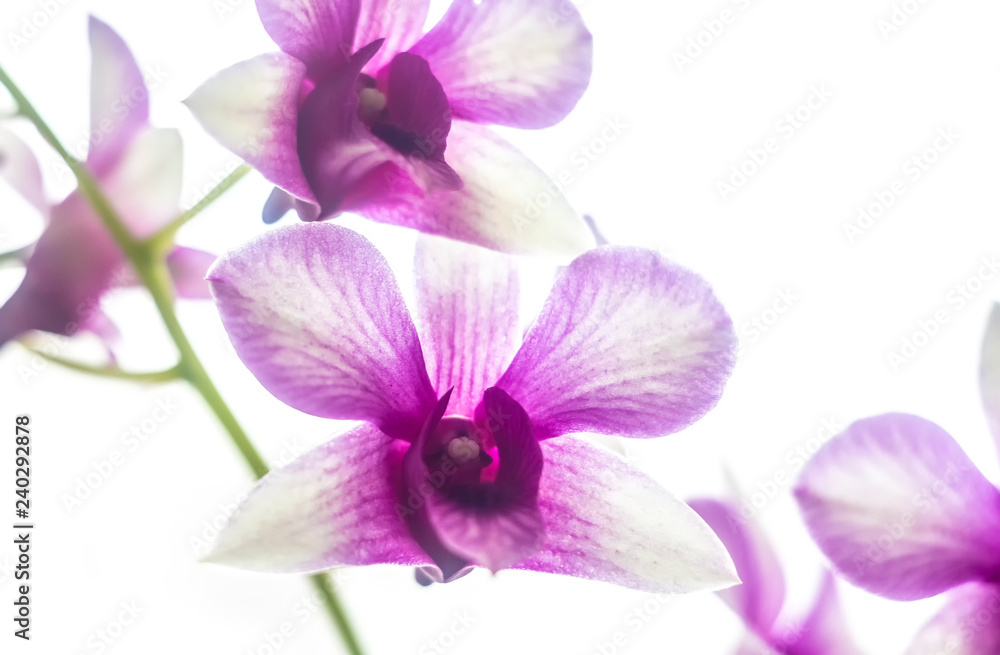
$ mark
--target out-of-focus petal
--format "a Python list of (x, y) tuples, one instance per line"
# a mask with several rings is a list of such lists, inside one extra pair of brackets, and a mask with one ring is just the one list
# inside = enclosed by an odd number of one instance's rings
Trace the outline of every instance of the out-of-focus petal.
[(388, 435), (409, 441), (415, 438), (436, 399), (426, 373), (417, 334), (393, 276), (384, 258), (367, 240), (351, 230), (327, 223), (299, 223), (267, 233), (220, 259), (208, 274), (224, 325), (241, 359), (255, 376), (276, 397), (298, 410), (326, 418), (371, 420)]
[(209, 134), (225, 147), (254, 167), (268, 180), (298, 198), (315, 204), (316, 199), (304, 175), (297, 150), (298, 100), (306, 69), (300, 61), (281, 53), (270, 53), (236, 64), (218, 73), (194, 91), (185, 103)]
[(857, 646), (852, 639), (837, 596), (835, 578), (828, 571), (824, 576), (815, 605), (799, 630), (795, 631), (783, 644), (788, 655), (861, 655), (862, 651)]
[(439, 493), (428, 498), (428, 517), (447, 550), (495, 572), (524, 560), (538, 551), (544, 535), (544, 526), (538, 505), (539, 480), (543, 469), (542, 453), (527, 416), (519, 405), (500, 389), (490, 388), (485, 391), (483, 402), (487, 418), (485, 424), (496, 445), (499, 467), (494, 481), (469, 489), (465, 492)]
[(208, 282), (205, 278), (208, 270), (217, 258), (214, 254), (193, 248), (178, 246), (173, 249), (167, 258), (167, 264), (178, 297), (186, 299), (211, 299), (211, 293)]
[(525, 336), (524, 343), (497, 386), (504, 389), (527, 410), (541, 439), (580, 430), (632, 437), (654, 437), (673, 433), (693, 423), (717, 403), (733, 366), (735, 337), (730, 319), (704, 279), (670, 262), (652, 250), (614, 246), (595, 249), (574, 260), (559, 276), (540, 316)]
[(1000, 305), (995, 304), (990, 313), (982, 345), (980, 368), (980, 392), (988, 425), (996, 443), (998, 456), (1000, 456)]
[(742, 584), (719, 592), (720, 597), (752, 628), (760, 634), (769, 634), (781, 610), (784, 600), (785, 588), (784, 577), (773, 548), (755, 524), (743, 518), (736, 508), (726, 503), (710, 499), (697, 499), (688, 503), (708, 524), (723, 542), (731, 556)]
[(421, 235), (417, 242), (415, 258), (418, 327), (429, 376), (438, 395), (454, 387), (450, 412), (472, 417), (485, 389), (497, 381), (520, 343), (518, 316), (519, 287), (515, 261), (512, 257), (439, 237)]
[(354, 50), (352, 46), (363, 0), (256, 0), (257, 10), (264, 28), (281, 50), (306, 64), (313, 79), (318, 79), (347, 64)]
[(178, 215), (180, 194), (182, 182), (182, 143), (179, 132), (175, 129), (154, 129), (150, 128), (139, 134), (128, 144), (121, 156), (99, 180), (109, 200), (133, 235), (141, 238), (148, 237)]
[(79, 192), (75, 191), (52, 210), (51, 221), (37, 243), (27, 264), (25, 275), (19, 287), (0, 309), (0, 345), (30, 330), (39, 330), (64, 335), (70, 335), (93, 326), (102, 321), (99, 305), (100, 298), (114, 282), (116, 273), (122, 269), (124, 257), (103, 225)]
[(805, 466), (795, 492), (806, 523), (818, 545), (848, 581), (871, 592), (893, 599), (908, 600), (932, 596), (968, 581), (1000, 578), (1000, 492), (985, 479), (950, 435), (934, 423), (912, 415), (888, 414), (857, 421), (823, 447)]
[(944, 608), (922, 628), (907, 651), (905, 655), (982, 655), (1000, 653), (1000, 584), (978, 584), (972, 583), (951, 593)]
[(455, 0), (441, 21), (410, 50), (425, 58), (444, 87), (456, 118), (482, 123), (492, 123), (523, 128), (547, 127), (561, 121), (577, 103), (589, 83), (592, 61), (592, 37), (572, 3), (560, 0)]
[(397, 564), (404, 565), (428, 565), (429, 560), (409, 534), (397, 510), (399, 488), (397, 476), (405, 443), (390, 439), (372, 426), (362, 425), (309, 452), (282, 469), (271, 472), (260, 481), (220, 535), (206, 561), (266, 572), (313, 572), (341, 565)]
[(509, 253), (552, 256), (566, 261), (593, 246), (593, 238), (586, 225), (549, 178), (522, 153), (488, 129), (465, 122), (453, 122), (448, 138), (446, 160), (464, 183), (460, 190), (441, 190), (420, 194), (407, 176), (383, 170), (380, 175), (385, 184), (381, 195), (366, 203), (355, 204), (350, 209), (375, 220), (396, 224)]
[(406, 50), (422, 36), (430, 4), (429, 0), (361, 0), (360, 15), (354, 37), (354, 51), (378, 39), (386, 39), (383, 47), (367, 64), (366, 69), (373, 76), (398, 53)]
[(87, 157), (88, 167), (99, 176), (116, 161), (133, 138), (147, 126), (149, 113), (148, 92), (143, 76), (132, 54), (122, 39), (110, 26), (91, 16), (89, 22), (89, 35), (92, 53), (91, 92), (91, 123), (90, 148)]
[(647, 476), (629, 466), (614, 453), (572, 437), (559, 437), (541, 442), (545, 463), (540, 486), (539, 503), (546, 530), (546, 540), (539, 554), (514, 567), (604, 581), (644, 591), (674, 593), (723, 589), (739, 582), (733, 563), (723, 544), (711, 529), (694, 511)]
[(19, 138), (7, 129), (0, 127), (0, 177), (9, 184), (40, 212), (44, 218), (48, 217), (50, 207), (45, 197), (43, 182), (40, 167), (34, 154), (28, 146)]

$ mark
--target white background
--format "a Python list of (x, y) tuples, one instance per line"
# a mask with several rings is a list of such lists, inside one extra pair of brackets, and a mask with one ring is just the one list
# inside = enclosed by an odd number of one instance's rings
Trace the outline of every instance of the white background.
[[(894, 12), (891, 0), (847, 0), (836, 3), (765, 0), (667, 3), (633, 0), (584, 0), (579, 4), (595, 39), (595, 70), (589, 91), (569, 120), (541, 133), (503, 132), (554, 176), (567, 169), (575, 181), (565, 192), (578, 210), (593, 214), (610, 241), (656, 247), (709, 279), (731, 314), (743, 339), (743, 354), (720, 405), (699, 424), (673, 437), (626, 445), (632, 461), (682, 497), (724, 494), (726, 466), (746, 493), (793, 470), (785, 458), (832, 420), (842, 423), (888, 410), (917, 412), (947, 428), (993, 481), (1000, 477), (975, 387), (979, 345), (988, 310), (1000, 294), (1000, 282), (990, 279), (959, 309), (948, 296), (980, 271), (982, 258), (1000, 254), (997, 200), (1000, 43), (996, 37), (1000, 6), (987, 0), (926, 1), (889, 36), (878, 25)], [(200, 398), (182, 384), (144, 388), (92, 379), (49, 366), (25, 380), (32, 359), (13, 343), (0, 352), (3, 422), (29, 412), (34, 433), (34, 640), (12, 652), (65, 653), (267, 653), (266, 635), (291, 625), (279, 653), (339, 653), (339, 643), (323, 614), (309, 610), (310, 588), (300, 579), (255, 575), (199, 564), (192, 542), (250, 485), (251, 477)], [(420, 589), (409, 571), (389, 567), (342, 572), (342, 595), (370, 653), (414, 653), (448, 632), (457, 612), (476, 621), (446, 652), (594, 654), (620, 630), (627, 638), (619, 653), (731, 653), (742, 632), (740, 623), (713, 594), (686, 595), (660, 605), (635, 629), (635, 612), (653, 597), (597, 583), (524, 572), (478, 573), (451, 585)], [(86, 15), (92, 12), (120, 31), (141, 64), (162, 78), (152, 91), (153, 124), (179, 127), (185, 139), (185, 205), (191, 205), (236, 162), (203, 132), (179, 102), (216, 70), (274, 47), (261, 28), (251, 0), (144, 2), (68, 0), (29, 42), (15, 49), (10, 39), (39, 8), (36, 0), (5, 0), (0, 15), (0, 60), (66, 143), (85, 138), (88, 113)], [(343, 426), (297, 414), (270, 397), (236, 360), (210, 303), (181, 305), (181, 318), (224, 395), (269, 460), (279, 462), (338, 432)], [(789, 620), (809, 605), (824, 560), (805, 535), (786, 482), (756, 515), (779, 548), (789, 579)], [(879, 599), (840, 584), (852, 632), (868, 654), (898, 654), (942, 599), (903, 604)], [(269, 186), (255, 173), (180, 233), (182, 243), (222, 252), (264, 229), (258, 215)], [(106, 305), (125, 332), (121, 364), (142, 371), (172, 365), (173, 351), (144, 294), (119, 291)], [(907, 190), (852, 244), (843, 227), (898, 178)], [(4, 189), (0, 214), (9, 246), (38, 230), (31, 213)], [(740, 189), (724, 198), (716, 184), (772, 137), (778, 147)], [(81, 506), (68, 511), (63, 499), (117, 449), (124, 461)], [(907, 363), (893, 367), (888, 356), (942, 308), (949, 319)], [(908, 159), (933, 146), (937, 130), (950, 128), (959, 137), (917, 180), (903, 171)], [(409, 234), (351, 219), (405, 269)], [(691, 62), (679, 67), (676, 57), (725, 9), (733, 19)], [(122, 434), (151, 418), (160, 399), (177, 407), (134, 451)], [(135, 603), (142, 613), (102, 652), (95, 636), (117, 620), (123, 603)], [(783, 117), (805, 103), (816, 86), (833, 95), (790, 134)], [(0, 453), (0, 503), (13, 503), (12, 438)], [(72, 188), (35, 138), (53, 199)], [(14, 588), (6, 571), (0, 574), (0, 617), (8, 616)], [(626, 126), (615, 141), (592, 144), (610, 118)], [(767, 311), (782, 292), (796, 297), (781, 315)], [(68, 344), (61, 354), (89, 357), (93, 343)], [(2, 294), (14, 290), (20, 273), (2, 270)], [(581, 171), (580, 147), (604, 150)], [(11, 648), (13, 624), (2, 618), (0, 642)], [(14, 546), (2, 535), (0, 561), (8, 567)], [(754, 319), (773, 321), (764, 333), (749, 329)]]

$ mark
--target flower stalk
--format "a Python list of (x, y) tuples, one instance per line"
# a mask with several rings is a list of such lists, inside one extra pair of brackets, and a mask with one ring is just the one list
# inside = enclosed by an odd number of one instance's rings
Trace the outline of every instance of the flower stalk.
[[(176, 231), (250, 171), (248, 166), (240, 166), (198, 203), (149, 239), (139, 240), (131, 234), (88, 169), (68, 152), (5, 70), (0, 66), (0, 81), (16, 102), (18, 115), (28, 119), (74, 173), (80, 189), (133, 267), (140, 282), (148, 290), (179, 353), (178, 365), (163, 372), (151, 374), (132, 373), (90, 367), (60, 358), (46, 357), (53, 361), (78, 371), (147, 382), (183, 378), (195, 388), (209, 406), (256, 477), (263, 477), (268, 471), (267, 465), (224, 400), (196, 354), (177, 317), (174, 307), (174, 292), (165, 257), (169, 249), (163, 243), (172, 243)], [(320, 593), (329, 614), (351, 655), (363, 655), (353, 629), (328, 580), (321, 574), (311, 576), (312, 583)]]

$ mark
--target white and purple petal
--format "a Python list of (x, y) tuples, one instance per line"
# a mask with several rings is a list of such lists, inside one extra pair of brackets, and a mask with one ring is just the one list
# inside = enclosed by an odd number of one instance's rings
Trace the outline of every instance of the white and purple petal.
[(327, 418), (369, 420), (393, 437), (413, 441), (436, 400), (426, 372), (417, 333), (392, 274), (383, 256), (367, 240), (351, 230), (327, 223), (301, 223), (268, 232), (219, 260), (208, 275), (225, 327), (241, 359), (262, 384), (280, 400), (301, 411)]
[(352, 46), (363, 0), (256, 0), (258, 14), (265, 30), (282, 51), (306, 64), (313, 79), (318, 79), (346, 64), (355, 50)]
[(519, 282), (514, 258), (474, 246), (433, 236), (421, 235), (417, 242), (414, 265), (416, 282), (416, 316), (429, 376), (438, 396), (454, 387), (450, 407), (452, 413), (471, 417), (486, 388), (496, 382), (520, 345), (519, 322)]
[(670, 262), (654, 251), (628, 247), (602, 247), (578, 257), (560, 274), (538, 319), (525, 336), (523, 345), (498, 384), (527, 410), (541, 439), (572, 432), (587, 431), (630, 437), (654, 437), (674, 433), (698, 420), (718, 402), (735, 360), (735, 337), (730, 319), (704, 279)]
[(981, 584), (971, 583), (950, 593), (944, 608), (921, 629), (908, 649), (905, 655), (982, 655), (1000, 653), (1000, 584)]
[(795, 492), (806, 523), (815, 541), (846, 579), (861, 588), (892, 599), (907, 600), (929, 597), (966, 582), (1000, 579), (1000, 492), (984, 477), (950, 435), (934, 423), (913, 415), (888, 414), (857, 421), (823, 447), (804, 468)]
[(402, 565), (425, 565), (431, 562), (410, 535), (397, 510), (399, 487), (398, 479), (400, 463), (406, 444), (388, 437), (370, 425), (362, 425), (305, 454), (286, 467), (271, 472), (258, 483), (221, 533), (207, 561), (258, 571), (282, 573), (318, 571), (341, 565), (397, 564)]
[(185, 103), (209, 134), (225, 147), (259, 171), (268, 180), (297, 198), (312, 203), (317, 202), (303, 172), (298, 153), (298, 105), (306, 70), (304, 64), (294, 58), (281, 53), (270, 53), (236, 64), (220, 72), (196, 89)]
[(43, 218), (48, 218), (50, 207), (45, 195), (41, 171), (38, 161), (31, 149), (18, 137), (12, 132), (0, 126), (0, 178), (6, 182), (26, 200), (39, 211)]
[(368, 202), (355, 203), (347, 208), (374, 220), (395, 224), (513, 254), (545, 255), (566, 261), (593, 246), (593, 237), (583, 221), (547, 176), (523, 154), (490, 130), (470, 123), (459, 121), (452, 123), (447, 142), (446, 160), (462, 180), (463, 188), (455, 190), (444, 189), (422, 193), (409, 176), (383, 169), (375, 179), (384, 183)]
[(385, 40), (384, 45), (368, 63), (365, 68), (374, 77), (382, 67), (389, 63), (395, 55), (406, 50), (420, 39), (427, 18), (430, 0), (360, 0), (360, 14), (354, 37), (353, 51), (357, 51), (369, 43), (381, 39)]
[(997, 448), (997, 455), (1000, 456), (1000, 305), (995, 304), (991, 310), (982, 344), (979, 376), (981, 398), (988, 426), (993, 437)]
[(862, 652), (853, 641), (839, 602), (836, 587), (836, 581), (833, 575), (826, 571), (823, 577), (820, 589), (812, 610), (800, 627), (787, 635), (778, 636), (778, 643), (782, 645), (788, 655), (861, 655)]
[(515, 568), (593, 579), (650, 592), (681, 593), (724, 589), (740, 581), (725, 547), (709, 526), (691, 509), (650, 478), (626, 464), (617, 454), (574, 437), (558, 437), (540, 443), (545, 462), (540, 485), (539, 502), (547, 537), (539, 553)]
[(728, 503), (709, 499), (696, 499), (688, 503), (708, 524), (723, 542), (731, 556), (742, 584), (718, 592), (720, 596), (747, 624), (750, 628), (763, 635), (770, 634), (784, 602), (785, 590), (784, 576), (772, 546), (755, 523), (742, 517), (737, 509)]
[(112, 163), (99, 179), (106, 196), (134, 237), (145, 238), (150, 236), (179, 214), (179, 203), (182, 181), (182, 142), (179, 132), (175, 129), (148, 128), (138, 134), (127, 144), (118, 160)]
[(177, 297), (187, 299), (208, 299), (212, 297), (209, 285), (205, 277), (209, 269), (217, 258), (214, 254), (197, 249), (177, 245), (167, 256), (167, 264)]
[(592, 38), (575, 7), (564, 0), (454, 0), (443, 18), (409, 51), (426, 59), (445, 89), (455, 118), (481, 123), (524, 128), (548, 127), (562, 120), (578, 102), (589, 82), (592, 63)]
[(100, 176), (117, 161), (133, 138), (147, 127), (149, 110), (148, 92), (142, 73), (128, 47), (117, 33), (105, 23), (91, 16), (89, 22), (89, 35), (92, 52), (91, 97), (91, 146), (87, 156), (87, 164), (91, 171)]

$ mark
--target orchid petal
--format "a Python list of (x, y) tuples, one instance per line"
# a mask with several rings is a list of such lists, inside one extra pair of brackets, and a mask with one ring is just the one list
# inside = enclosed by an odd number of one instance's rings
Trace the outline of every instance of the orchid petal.
[(589, 83), (592, 64), (592, 38), (577, 10), (566, 0), (455, 0), (441, 21), (412, 48), (411, 52), (425, 58), (444, 87), (456, 118), (481, 123), (492, 123), (521, 128), (547, 127), (561, 121), (577, 103)]
[(226, 329), (242, 361), (274, 396), (298, 410), (326, 418), (370, 420), (388, 435), (409, 441), (415, 438), (435, 400), (425, 369), (417, 334), (385, 258), (365, 239), (348, 229), (328, 223), (299, 223), (267, 233), (220, 259), (209, 272), (209, 279)]
[(519, 287), (515, 262), (511, 257), (454, 241), (431, 236), (422, 235), (418, 238), (415, 257), (418, 326), (430, 380), (439, 395), (454, 387), (452, 398), (452, 413), (472, 417), (485, 389), (497, 381), (520, 343), (518, 315)]
[(40, 330), (63, 335), (71, 335), (82, 329), (88, 329), (102, 321), (98, 302), (103, 293), (112, 285), (115, 275), (124, 266), (124, 256), (80, 192), (75, 191), (53, 208), (51, 220), (36, 244), (26, 267), (25, 275), (18, 288), (0, 309), (0, 345), (30, 330)]
[(354, 50), (352, 46), (360, 12), (361, 0), (256, 0), (258, 14), (265, 30), (282, 51), (306, 64), (313, 79), (318, 79), (342, 66), (347, 64)]
[(309, 452), (282, 469), (272, 471), (257, 484), (221, 533), (207, 561), (258, 571), (288, 573), (318, 571), (341, 565), (397, 564), (404, 565), (428, 565), (429, 560), (412, 539), (397, 512), (399, 465), (406, 444), (390, 439), (370, 425), (362, 425)]
[(305, 75), (305, 66), (299, 61), (280, 52), (259, 56), (232, 66), (222, 71), (195, 90), (185, 103), (209, 134), (232, 152), (255, 168), (268, 180), (298, 198), (313, 203), (317, 202), (303, 172), (297, 148), (298, 100)]
[(352, 206), (351, 210), (375, 220), (395, 224), (513, 254), (548, 255), (568, 260), (593, 246), (593, 238), (585, 224), (543, 172), (519, 151), (488, 129), (465, 122), (453, 122), (448, 137), (446, 159), (464, 183), (460, 190), (440, 190), (422, 194), (415, 190), (409, 177), (387, 171), (382, 174), (388, 185), (384, 191), (396, 193), (388, 202), (382, 197)]
[(98, 177), (117, 161), (132, 139), (147, 126), (149, 113), (148, 92), (143, 76), (132, 54), (122, 38), (109, 26), (91, 15), (89, 22), (89, 35), (92, 53), (91, 98), (91, 148), (87, 155), (88, 166)]
[(0, 126), (0, 177), (5, 181), (31, 204), (47, 219), (50, 207), (45, 195), (43, 181), (40, 166), (34, 154), (28, 146), (12, 132)]
[(1000, 653), (1000, 587), (996, 584), (969, 584), (951, 593), (943, 609), (922, 628), (907, 651), (905, 655), (980, 655)]
[(539, 504), (546, 530), (546, 538), (541, 552), (527, 561), (516, 564), (518, 568), (604, 581), (631, 588), (652, 592), (679, 593), (726, 588), (739, 582), (733, 563), (723, 544), (711, 529), (694, 511), (647, 476), (628, 465), (616, 454), (573, 437), (559, 437), (541, 442), (545, 463), (539, 493)]
[(1000, 492), (980, 473), (952, 437), (940, 427), (924, 419), (906, 414), (887, 414), (856, 422), (824, 446), (805, 467), (795, 492), (806, 523), (815, 541), (848, 581), (874, 593), (899, 601), (930, 597), (967, 581), (995, 579), (1000, 575)]
[(861, 655), (862, 651), (856, 645), (852, 639), (838, 599), (835, 578), (827, 571), (823, 578), (820, 590), (813, 608), (800, 629), (792, 633), (795, 639), (785, 639), (790, 642), (787, 652), (793, 655), (822, 655), (828, 653), (838, 655)]
[(499, 468), (494, 482), (484, 483), (457, 496), (438, 492), (427, 499), (428, 519), (445, 547), (451, 552), (495, 572), (523, 560), (538, 551), (544, 535), (544, 527), (538, 504), (539, 479), (543, 469), (543, 456), (529, 419), (521, 407), (500, 389), (490, 388), (484, 394), (487, 427), (496, 445), (499, 461)]
[(540, 316), (526, 334), (522, 347), (497, 385), (510, 393), (528, 412), (541, 439), (581, 430), (631, 437), (652, 437), (673, 433), (693, 423), (716, 404), (734, 364), (735, 337), (730, 319), (704, 280), (649, 250), (615, 246), (595, 249), (574, 260), (559, 276)]
[(980, 368), (980, 393), (988, 425), (996, 443), (998, 456), (1000, 453), (1000, 305), (995, 304), (991, 310), (982, 344)]
[(355, 51), (369, 43), (379, 39), (385, 39), (385, 43), (380, 51), (369, 61), (366, 68), (373, 76), (397, 54), (404, 51), (417, 42), (423, 33), (423, 28), (426, 21), (430, 4), (429, 0), (361, 0), (359, 18), (353, 44)]
[(139, 134), (128, 144), (121, 156), (100, 180), (104, 191), (133, 236), (144, 238), (161, 228), (178, 215), (182, 178), (182, 143), (179, 132), (175, 129), (156, 129), (150, 128)]
[(197, 249), (179, 246), (171, 251), (167, 258), (167, 265), (178, 297), (186, 299), (211, 299), (211, 293), (208, 283), (205, 279), (207, 272), (216, 259), (216, 255)]
[(782, 608), (785, 592), (784, 576), (772, 547), (755, 523), (741, 517), (737, 509), (729, 504), (709, 499), (698, 499), (688, 503), (708, 524), (719, 537), (732, 557), (742, 584), (719, 592), (720, 597), (753, 629), (762, 634), (769, 634)]

